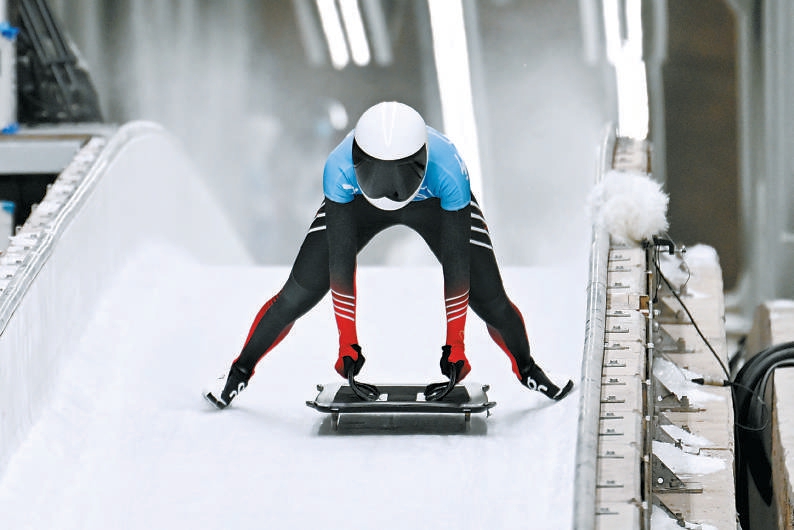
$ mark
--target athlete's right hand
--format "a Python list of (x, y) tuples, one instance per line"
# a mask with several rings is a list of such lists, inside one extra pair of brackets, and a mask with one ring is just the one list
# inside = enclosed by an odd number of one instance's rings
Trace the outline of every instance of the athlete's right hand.
[(353, 375), (357, 375), (360, 371), (365, 361), (361, 348), (358, 344), (352, 344), (350, 345), (341, 345), (339, 349), (339, 354), (338, 359), (335, 365), (335, 369), (343, 378), (347, 379), (352, 369)]
[(453, 345), (444, 345), (442, 348), (442, 357), (440, 361), (440, 366), (442, 374), (452, 379), (454, 375), (457, 382), (461, 381), (471, 372), (471, 367), (465, 355), (465, 349), (462, 343)]

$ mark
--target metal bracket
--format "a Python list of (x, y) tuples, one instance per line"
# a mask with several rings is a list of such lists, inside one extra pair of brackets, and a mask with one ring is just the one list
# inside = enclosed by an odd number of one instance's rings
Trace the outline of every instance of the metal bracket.
[(683, 309), (675, 309), (670, 302), (671, 298), (667, 296), (659, 296), (658, 300), (656, 320), (661, 324), (686, 324), (691, 323)]
[(683, 337), (675, 338), (662, 326), (657, 323), (654, 326), (655, 341), (658, 345), (656, 349), (663, 353), (672, 353), (677, 354), (690, 353), (694, 353), (694, 349), (687, 348), (685, 339)]
[(674, 393), (671, 392), (665, 395), (658, 395), (654, 404), (657, 411), (692, 413), (704, 411), (704, 409), (692, 406), (687, 396), (683, 396), (679, 399)]
[(680, 440), (676, 440), (671, 436), (664, 430), (657, 425), (654, 430), (653, 440), (658, 441), (672, 445), (681, 448), (680, 443), (679, 445)]
[[(661, 427), (665, 425), (677, 426), (661, 413), (654, 416), (654, 424), (653, 439), (659, 441), (673, 445), (677, 448), (689, 454), (700, 454), (700, 449), (684, 444), (681, 439), (674, 438)], [(685, 426), (683, 430), (687, 430)]]
[(675, 512), (669, 507), (657, 496), (653, 495), (653, 504), (663, 510), (670, 518), (674, 519), (679, 527), (692, 530), (702, 530), (702, 524), (687, 522), (682, 513), (680, 512)]
[(697, 494), (703, 492), (703, 487), (699, 483), (689, 482), (685, 482), (682, 480), (659, 459), (657, 455), (652, 454), (652, 465), (653, 493), (680, 493)]
[(671, 391), (666, 387), (661, 382), (654, 378), (654, 390), (655, 394), (654, 407), (656, 411), (673, 412), (683, 412), (687, 413), (700, 412), (706, 409), (692, 406), (687, 396), (685, 395), (678, 398), (675, 393)]

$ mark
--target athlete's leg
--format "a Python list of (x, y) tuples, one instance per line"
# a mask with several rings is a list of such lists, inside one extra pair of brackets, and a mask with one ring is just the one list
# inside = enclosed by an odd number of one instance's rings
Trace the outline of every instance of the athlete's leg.
[[(281, 290), (262, 307), (255, 318), (240, 355), (234, 364), (252, 374), (256, 364), (288, 334), (296, 320), (305, 314), (317, 304), (329, 290), (329, 273), (328, 242), (325, 230), (325, 203), (318, 211), (300, 248), (287, 281)], [(359, 251), (371, 240), (374, 235), (390, 223), (376, 219), (361, 201), (355, 201), (357, 245)]]
[[(296, 320), (305, 314), (319, 302), (329, 290), (329, 258), (325, 219), (325, 202), (317, 212), (298, 253), (287, 281), (279, 292), (264, 304), (255, 317), (241, 352), (232, 364), (223, 389), (205, 394), (207, 399), (220, 408), (225, 408), (237, 394), (245, 388), (259, 361), (285, 338)], [(387, 223), (372, 218), (371, 212), (366, 209), (361, 213), (360, 201), (354, 204), (357, 208), (356, 215), (357, 247), (359, 251), (378, 231), (386, 227)]]
[(478, 205), (472, 200), (472, 226), (470, 260), (471, 273), (470, 288), (470, 304), (473, 311), (485, 321), (489, 334), (494, 341), (507, 355), (511, 362), (513, 372), (522, 383), (531, 389), (540, 391), (553, 399), (560, 399), (571, 389), (572, 383), (562, 391), (551, 382), (532, 357), (525, 324), (520, 311), (507, 295), (494, 253), (486, 222)]
[(472, 309), (486, 324), (490, 336), (508, 356), (515, 374), (521, 380), (521, 372), (529, 369), (535, 364), (530, 352), (530, 347), (523, 318), (519, 310), (507, 296), (493, 249), (488, 228), (481, 210), (475, 201), (472, 201), (472, 226), (470, 260), (471, 277), (470, 282), (470, 304)]
[[(255, 370), (257, 363), (287, 335), (296, 320), (319, 302), (328, 290), (327, 241), (323, 233), (310, 232), (305, 238), (288, 279), (280, 291), (261, 308), (255, 318), (240, 354), (233, 362), (224, 381), (220, 379), (213, 390), (204, 394), (206, 399), (217, 407), (223, 409), (246, 387)], [(313, 268), (315, 273), (314, 280), (305, 286), (299, 282), (300, 275), (308, 273)], [(326, 264), (323, 268), (323, 259)]]
[(318, 303), (328, 291), (328, 251), (324, 220), (324, 203), (318, 211), (301, 246), (289, 276), (281, 290), (264, 304), (256, 316), (240, 354), (233, 364), (250, 376), (254, 371), (256, 364), (288, 334), (296, 320), (302, 316)]

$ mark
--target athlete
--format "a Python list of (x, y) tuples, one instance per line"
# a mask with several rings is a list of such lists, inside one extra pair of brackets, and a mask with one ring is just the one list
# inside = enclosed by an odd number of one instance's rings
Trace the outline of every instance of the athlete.
[(446, 312), (446, 343), (442, 348), (440, 369), (452, 385), (464, 379), (471, 369), (465, 354), (464, 332), (468, 307), (484, 320), (491, 337), (511, 360), (513, 372), (522, 384), (555, 400), (562, 399), (574, 386), (570, 380), (561, 388), (554, 384), (533, 360), (522, 315), (505, 292), (484, 216), (471, 192), (467, 168), (453, 144), (443, 135), (426, 124), (418, 112), (399, 102), (380, 102), (364, 112), (354, 128), (328, 156), (323, 172), (324, 199), (303, 242), (286, 283), (258, 312), (239, 356), (232, 363), (228, 373), (217, 381), (217, 388), (203, 394), (213, 405), (224, 409), (247, 386), (258, 362), (287, 335), (295, 321), (316, 305), (330, 289), (339, 335), (339, 347), (335, 370), (351, 381), (365, 362), (356, 332), (356, 255), (377, 234), (394, 225), (407, 225), (422, 237), (442, 266)]

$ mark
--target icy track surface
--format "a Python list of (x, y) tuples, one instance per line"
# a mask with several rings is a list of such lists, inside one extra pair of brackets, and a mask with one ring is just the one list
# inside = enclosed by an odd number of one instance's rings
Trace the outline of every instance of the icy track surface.
[[(473, 369), (467, 380), (491, 384), (489, 397), (498, 403), (490, 418), (476, 414), (467, 433), (462, 416), (435, 418), (342, 416), (338, 433), (332, 431), (329, 417), (305, 406), (316, 395), (315, 384), (340, 380), (332, 368), (336, 355), (336, 331), (328, 298), (297, 323), (288, 338), (260, 363), (249, 388), (225, 411), (212, 410), (200, 392), (236, 356), (259, 307), (278, 290), (289, 269), (205, 267), (168, 248), (150, 248), (130, 263), (94, 314), (77, 350), (63, 362), (50, 404), (0, 479), (0, 529), (288, 528), (325, 530), (354, 528), (393, 529), (570, 528), (579, 389), (557, 405), (517, 384), (506, 356), (488, 337), (484, 324), (469, 311), (467, 349)], [(441, 268), (359, 268), (359, 337), (368, 361), (359, 378), (373, 383), (438, 381), (440, 348), (444, 338)], [(509, 294), (524, 315), (536, 359), (554, 378), (579, 380), (584, 328), (586, 266), (555, 269), (509, 268), (502, 271)]]

